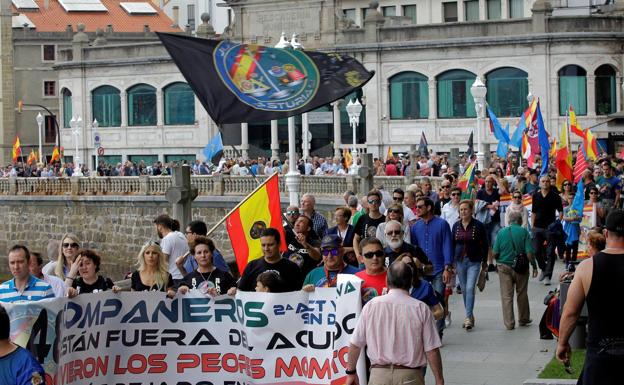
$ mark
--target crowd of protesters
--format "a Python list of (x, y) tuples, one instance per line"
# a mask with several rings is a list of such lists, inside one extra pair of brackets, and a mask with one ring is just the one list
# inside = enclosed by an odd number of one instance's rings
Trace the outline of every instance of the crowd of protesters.
[[(49, 262), (20, 243), (10, 248), (8, 258), (12, 279), (0, 284), (0, 302), (28, 301), (106, 291), (158, 291), (169, 297), (199, 289), (207, 295), (235, 294), (237, 290), (266, 292), (311, 291), (318, 287), (336, 287), (338, 274), (353, 274), (362, 279), (362, 300), (364, 304), (382, 302), (376, 298), (403, 290), (407, 297), (394, 297), (383, 302), (402, 304), (410, 297), (421, 301), (427, 306), (413, 310), (434, 323), (435, 336), (429, 332), (427, 345), (418, 346), (404, 362), (385, 362), (378, 356), (371, 356), (371, 368), (402, 367), (421, 370), (424, 361), (423, 348), (427, 354), (439, 348), (445, 328), (452, 324), (447, 299), (456, 289), (462, 295), (465, 309), (462, 328), (470, 332), (477, 324), (474, 308), (478, 283), (489, 273), (497, 272), (501, 289), (502, 323), (507, 330), (530, 325), (528, 281), (531, 276), (550, 286), (557, 258), (572, 262), (577, 258), (578, 241), (561, 245), (557, 237), (558, 227), (578, 220), (578, 215), (568, 211), (576, 192), (574, 183), (565, 182), (560, 192), (556, 187), (556, 168), (539, 177), (539, 170), (493, 157), (490, 167), (476, 173), (471, 192), (458, 188), (458, 179), (467, 166), (468, 159), (461, 158), (458, 167), (451, 167), (446, 156), (421, 157), (414, 166), (405, 157), (383, 162), (375, 161), (377, 175), (410, 175), (410, 167), (416, 167), (421, 175), (444, 177), (436, 188), (427, 176), (419, 182), (388, 192), (381, 184), (361, 197), (347, 191), (344, 196), (345, 206), (335, 207), (333, 227), (317, 209), (314, 195), (303, 194), (300, 207), (290, 205), (284, 213), (287, 252), (280, 252), (281, 232), (273, 228), (264, 229), (260, 238), (263, 256), (250, 262), (242, 272), (232, 274), (221, 253), (207, 234), (207, 224), (194, 220), (184, 229), (172, 218), (162, 214), (155, 218), (154, 225), (160, 241), (145, 244), (137, 257), (136, 269), (115, 282), (99, 272), (103, 256), (96, 250), (85, 248), (76, 234), (65, 234), (47, 249)], [(605, 157), (591, 163), (583, 178), (587, 200), (595, 204), (597, 226), (606, 225), (606, 234), (616, 241), (622, 237), (622, 195), (623, 160)], [(246, 162), (221, 161), (217, 168), (205, 171), (237, 175), (266, 174), (286, 167), (262, 158)], [(340, 175), (342, 159), (313, 158), (298, 165), (301, 173), (319, 175)], [(156, 175), (168, 175), (168, 167), (158, 162), (148, 167), (128, 162), (115, 168), (122, 175), (146, 172)], [(367, 340), (365, 331), (358, 331), (357, 338), (352, 339), (352, 349), (363, 348)], [(526, 194), (533, 196), (530, 220), (522, 201)], [(509, 195), (513, 201), (502, 210), (501, 197)], [(204, 163), (192, 164), (194, 173), (202, 174)], [(592, 254), (600, 254), (600, 246), (594, 241)], [(516, 261), (522, 253), (526, 259), (523, 267)], [(440, 367), (435, 366), (436, 379), (443, 374)], [(570, 354), (562, 350), (562, 360)], [(518, 311), (514, 313), (514, 296)]]

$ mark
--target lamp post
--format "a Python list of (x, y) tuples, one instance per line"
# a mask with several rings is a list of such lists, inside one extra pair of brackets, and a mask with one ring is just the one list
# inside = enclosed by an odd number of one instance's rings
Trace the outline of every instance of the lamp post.
[[(286, 179), (286, 183), (289, 193), (289, 205), (299, 207), (299, 191), (300, 179), (301, 177), (296, 164), (295, 129), (295, 116), (288, 117), (288, 131), (289, 153), (289, 160), (288, 158), (289, 165), (288, 172), (285, 177)], [(290, 49), (293, 47), (286, 38), (285, 32), (282, 32), (279, 42), (275, 46), (275, 48), (282, 49)]]
[(350, 171), (352, 174), (356, 174), (358, 169), (357, 162), (356, 134), (356, 130), (359, 123), (359, 118), (362, 110), (362, 106), (357, 98), (354, 100), (349, 101), (346, 107), (347, 115), (348, 113), (350, 123), (352, 127), (353, 138), (353, 142), (352, 159), (353, 159), (352, 168)]
[(42, 160), (42, 128), (44, 119), (40, 112), (39, 112), (36, 118), (36, 120), (38, 125), (38, 129), (39, 149), (39, 163), (43, 163)]
[(477, 161), (480, 169), (485, 168), (484, 160), (485, 160), (484, 156), (483, 141), (482, 137), (483, 135), (483, 125), (485, 121), (485, 100), (487, 89), (479, 77), (477, 77), (471, 87), (471, 93), (474, 100), (477, 119), (477, 144), (478, 148), (477, 157)]
[(74, 167), (74, 171), (72, 176), (82, 176), (80, 165), (80, 157), (78, 151), (79, 140), (80, 132), (82, 128), (82, 123), (83, 123), (82, 119), (79, 115), (78, 117), (72, 117), (70, 122), (70, 126), (75, 139), (75, 144)]
[(99, 152), (100, 143), (100, 139), (99, 134), (97, 131), (99, 124), (95, 118), (92, 123), (92, 129), (94, 137), (95, 161), (94, 169), (95, 175), (96, 176), (98, 176), (99, 157), (98, 150)]

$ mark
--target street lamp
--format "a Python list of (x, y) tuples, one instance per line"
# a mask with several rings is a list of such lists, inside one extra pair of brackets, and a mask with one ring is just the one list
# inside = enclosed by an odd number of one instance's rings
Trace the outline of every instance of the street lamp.
[(80, 157), (78, 152), (79, 138), (81, 132), (82, 124), (83, 123), (82, 119), (79, 115), (77, 118), (73, 116), (70, 122), (70, 126), (75, 139), (75, 144), (74, 167), (74, 171), (72, 176), (82, 176), (80, 165)]
[(353, 174), (357, 174), (357, 159), (356, 136), (356, 130), (359, 123), (359, 119), (361, 112), (363, 108), (358, 99), (356, 97), (354, 102), (353, 99), (347, 103), (346, 109), (352, 129), (353, 137), (353, 143), (352, 158), (353, 160), (351, 172)]
[(95, 176), (99, 176), (98, 175), (99, 158), (98, 160), (99, 153), (98, 155), (100, 144), (100, 139), (99, 134), (97, 131), (99, 124), (95, 118), (92, 123), (92, 127), (94, 138), (95, 160), (95, 167), (94, 165)]
[[(289, 164), (288, 172), (285, 177), (286, 181), (285, 180), (289, 193), (289, 205), (299, 207), (299, 191), (300, 179), (301, 177), (296, 164), (295, 130), (295, 116), (288, 117), (288, 130), (289, 156), (288, 160)], [(291, 43), (287, 40), (285, 32), (282, 32), (279, 42), (275, 46), (275, 48), (282, 49), (292, 49)]]
[(474, 101), (477, 118), (477, 141), (478, 145), (477, 160), (480, 169), (485, 168), (482, 136), (483, 134), (483, 130), (482, 126), (485, 121), (485, 100), (487, 89), (479, 77), (477, 77), (471, 87), (471, 91)]
[(42, 128), (44, 119), (40, 112), (39, 112), (36, 118), (36, 120), (38, 125), (38, 129), (39, 149), (39, 163), (43, 163), (42, 160)]

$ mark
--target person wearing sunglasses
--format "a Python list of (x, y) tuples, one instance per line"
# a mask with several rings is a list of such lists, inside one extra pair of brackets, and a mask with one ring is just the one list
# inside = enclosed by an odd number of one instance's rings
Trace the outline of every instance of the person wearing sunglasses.
[(434, 211), (434, 215), (441, 216), (442, 207), (446, 204), (452, 200), (450, 195), (451, 191), (451, 182), (445, 179), (441, 184), (440, 189), (438, 195), (439, 199), (435, 202)]
[(588, 191), (589, 198), (585, 204), (592, 204), (594, 208), (594, 212), (596, 213), (596, 221), (595, 225), (601, 228), (604, 224), (605, 216), (605, 210), (603, 204), (601, 200), (600, 193), (597, 187), (593, 186), (585, 190)]
[(288, 259), (298, 265), (304, 276), (320, 264), (322, 257), (320, 251), (320, 240), (312, 236), (313, 232), (312, 227), (312, 220), (308, 217), (302, 214), (296, 221), (292, 231), (289, 229), (286, 239), (287, 249), (282, 256)]
[[(395, 204), (386, 210), (386, 222), (379, 224), (375, 236), (379, 239), (383, 241), (384, 247), (387, 246), (386, 240), (385, 231), (388, 221), (392, 220), (397, 221), (402, 225), (402, 229), (404, 233), (403, 238), (405, 242), (410, 242), (409, 223), (404, 220), (404, 206), (401, 204)], [(410, 212), (412, 210), (407, 210)]]
[(295, 206), (288, 206), (284, 214), (288, 222), (285, 226), (294, 226), (295, 222), (300, 215), (299, 207)]
[(366, 201), (368, 209), (367, 213), (360, 216), (357, 222), (354, 226), (355, 230), (354, 239), (354, 246), (356, 255), (361, 262), (362, 251), (359, 244), (362, 239), (369, 237), (376, 237), (377, 228), (380, 224), (384, 223), (386, 218), (379, 209), (382, 203), (382, 194), (377, 190), (371, 190), (367, 195), (367, 199)]
[(505, 223), (508, 224), (510, 223), (510, 217), (512, 213), (517, 212), (521, 215), (522, 221), (521, 226), (526, 229), (528, 228), (528, 212), (527, 208), (523, 205), (523, 195), (518, 191), (514, 191), (512, 194), (512, 203), (506, 208), (505, 215)]
[(381, 241), (374, 237), (367, 237), (362, 240), (360, 244), (361, 256), (361, 261), (364, 265), (364, 270), (359, 271), (355, 275), (363, 280), (361, 288), (362, 294), (362, 300), (363, 304), (378, 296), (385, 294), (387, 290), (386, 277), (385, 255)]
[(488, 257), (488, 271), (492, 272), (497, 270), (496, 269), (493, 263), (491, 248), (498, 232), (500, 229), (500, 212), (499, 208), (500, 204), (500, 196), (498, 191), (495, 187), (496, 185), (496, 178), (492, 175), (488, 175), (485, 180), (485, 188), (478, 191), (477, 194), (475, 204), (475, 217), (485, 226), (489, 248)]
[(445, 204), (442, 208), (441, 213), (441, 218), (445, 220), (451, 228), (459, 219), (459, 203), (461, 199), (461, 195), (462, 193), (461, 189), (457, 187), (453, 187), (450, 191), (450, 201)]
[(315, 268), (307, 274), (303, 284), (303, 291), (313, 292), (316, 287), (336, 287), (338, 274), (354, 274), (361, 270), (344, 262), (343, 258), (344, 252), (341, 239), (338, 235), (330, 234), (322, 238), (321, 245), (321, 252), (323, 260), (323, 265)]
[(78, 252), (80, 245), (79, 237), (71, 233), (65, 233), (61, 239), (59, 246), (58, 256), (56, 261), (52, 261), (45, 265), (43, 269), (43, 274), (52, 274), (64, 281)]

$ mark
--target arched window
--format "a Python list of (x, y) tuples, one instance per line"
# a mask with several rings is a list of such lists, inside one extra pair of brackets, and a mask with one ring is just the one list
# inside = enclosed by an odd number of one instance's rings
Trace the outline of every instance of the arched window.
[(70, 90), (65, 87), (61, 92), (62, 96), (63, 116), (63, 128), (70, 128), (70, 123), (72, 116), (72, 94)]
[(121, 126), (121, 115), (120, 92), (117, 88), (110, 86), (102, 86), (92, 90), (92, 115), (98, 122), (100, 127), (117, 127)]
[(608, 115), (616, 112), (616, 73), (614, 68), (609, 65), (602, 65), (595, 70), (595, 85), (596, 115)]
[(441, 74), (437, 78), (437, 100), (438, 118), (463, 118), (476, 117), (476, 113), (473, 98), (470, 92), (470, 88), (476, 77), (473, 73), (463, 70), (451, 70)]
[(427, 119), (429, 114), (428, 105), (428, 79), (423, 75), (413, 72), (403, 72), (390, 78), (390, 119)]
[(164, 88), (164, 125), (192, 125), (195, 121), (195, 114), (194, 95), (189, 85), (185, 83), (180, 82), (171, 84)]
[(156, 89), (153, 87), (146, 84), (139, 84), (130, 88), (127, 92), (128, 126), (145, 126), (156, 125), (157, 120), (156, 115), (157, 106), (156, 101)]
[(560, 116), (565, 116), (568, 110), (571, 104), (576, 114), (577, 115), (587, 115), (586, 78), (586, 71), (578, 65), (569, 65), (562, 68), (558, 71), (559, 81), (559, 110)]
[(487, 101), (494, 114), (500, 117), (519, 117), (528, 105), (527, 99), (528, 89), (528, 74), (522, 70), (510, 67), (495, 69), (486, 75)]

